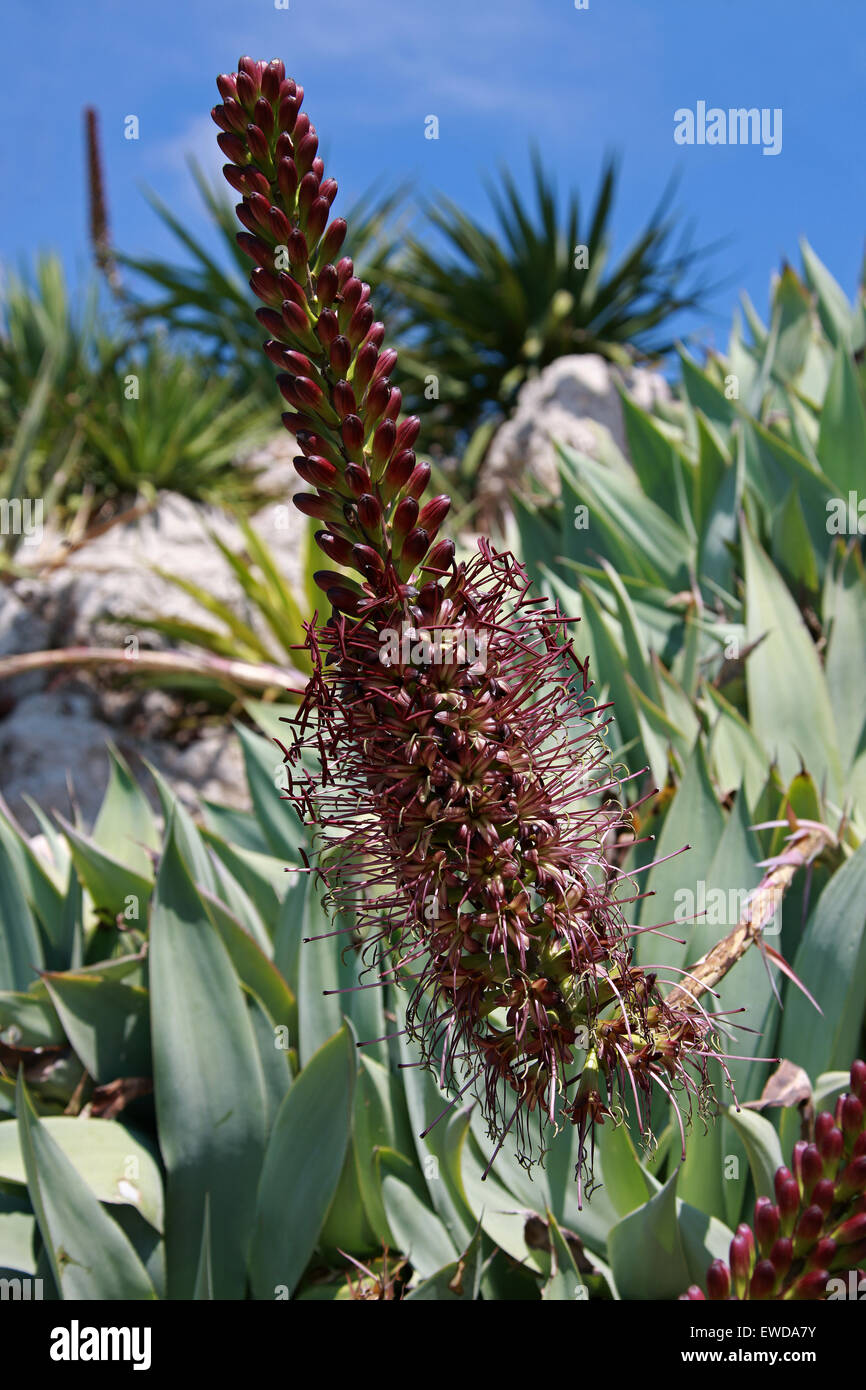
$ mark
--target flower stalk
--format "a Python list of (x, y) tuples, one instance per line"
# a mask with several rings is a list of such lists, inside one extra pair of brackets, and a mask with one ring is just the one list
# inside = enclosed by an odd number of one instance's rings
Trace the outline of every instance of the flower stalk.
[[(431, 468), (415, 456), (420, 420), (401, 417), (402, 392), (391, 383), (397, 360), (351, 258), (339, 256), (347, 226), (330, 212), (338, 185), (324, 174), (316, 130), (302, 107), (304, 92), (282, 65), (242, 58), (237, 72), (217, 78), (222, 103), (213, 109), (228, 182), (240, 194), (238, 243), (253, 263), (250, 280), (287, 411), (281, 419), (299, 445), (294, 467), (311, 490), (293, 499), (302, 512), (322, 523), (315, 540), (331, 565), (315, 575), (331, 611), (307, 630), (314, 672), (295, 721), (295, 744), (286, 751), (290, 796), (318, 831), (318, 865), (334, 912), (352, 912), (373, 987), (398, 978), (409, 989), (405, 1028), (441, 1085), (460, 1096), (473, 1087), (498, 1147), (513, 1132), (522, 1162), (565, 1119), (579, 1128), (579, 1181), (596, 1129), (628, 1095), (643, 1128), (654, 1086), (691, 1100), (703, 1094), (716, 1041), (712, 1017), (692, 999), (664, 999), (656, 977), (635, 965), (626, 907), (639, 893), (606, 851), (621, 830), (633, 829), (603, 742), (609, 712), (594, 703), (587, 665), (578, 659), (559, 608), (531, 595), (524, 569), (482, 540), (474, 560), (458, 563), (454, 542), (440, 533), (451, 506), (448, 496), (427, 497)], [(412, 655), (447, 634), (438, 661)], [(316, 753), (319, 771), (311, 777), (299, 758), (305, 745)], [(407, 648), (384, 639), (394, 632), (411, 637)]]

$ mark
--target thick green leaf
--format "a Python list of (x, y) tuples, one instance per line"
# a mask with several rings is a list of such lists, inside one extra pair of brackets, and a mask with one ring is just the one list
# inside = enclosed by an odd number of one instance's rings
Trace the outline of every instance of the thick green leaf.
[(823, 404), (817, 452), (823, 470), (838, 490), (838, 495), (847, 502), (849, 491), (857, 492), (862, 485), (866, 463), (866, 419), (860, 385), (848, 350), (841, 342), (837, 349), (829, 384)]
[(225, 946), (209, 920), (179, 851), (171, 825), (159, 873), (151, 921), (149, 963), (155, 1094), (159, 1140), (167, 1171), (167, 1249), (169, 1297), (191, 1297), (199, 1266), (205, 1195), (210, 1193), (215, 1291), (218, 1298), (242, 1298), (258, 1181), (264, 1152), (265, 1098), (261, 1063), (248, 1008)]
[(754, 538), (749, 525), (742, 525), (742, 539), (745, 565), (747, 637), (750, 643), (764, 638), (746, 660), (746, 679), (752, 727), (771, 756), (778, 762), (783, 778), (790, 781), (804, 764), (818, 783), (825, 777), (829, 794), (837, 796), (843, 780), (836, 742), (832, 705), (815, 644), (785, 583)]
[(329, 1208), (337, 1188), (349, 1142), (357, 1059), (353, 1036), (346, 1025), (311, 1057), (283, 1101), (268, 1143), (257, 1200), (255, 1229), (250, 1256), (250, 1278), (255, 1298), (273, 1301), (279, 1289), (293, 1293), (315, 1248)]
[[(45, 1131), (101, 1202), (131, 1205), (157, 1231), (163, 1230), (163, 1193), (160, 1169), (149, 1141), (116, 1121), (83, 1117), (47, 1116), (42, 1121)], [(15, 1124), (0, 1122), (0, 1181), (16, 1183), (26, 1182), (26, 1173)]]
[(46, 986), (74, 1050), (90, 1074), (101, 1085), (120, 1077), (150, 1077), (152, 1069), (149, 1024), (149, 1003), (147, 989), (91, 973), (81, 974), (69, 973), (44, 975)]
[(122, 916), (127, 922), (142, 922), (146, 920), (147, 910), (153, 886), (152, 877), (136, 872), (125, 863), (104, 852), (92, 839), (83, 834), (58, 814), (57, 818), (69, 842), (74, 865), (84, 887), (90, 894), (96, 908), (110, 917)]
[(44, 964), (42, 949), (33, 915), (14, 871), (14, 864), (4, 844), (0, 840), (0, 990), (25, 991), (34, 980), (35, 974)]
[(726, 1258), (732, 1234), (725, 1225), (680, 1201), (675, 1195), (679, 1170), (675, 1170), (664, 1186), (645, 1204), (622, 1219), (611, 1232), (609, 1240), (610, 1261), (620, 1298), (626, 1301), (676, 1299), (693, 1283), (703, 1284), (707, 1269), (714, 1258)]
[(109, 781), (100, 810), (92, 831), (93, 842), (107, 854), (148, 879), (151, 875), (151, 861), (147, 851), (158, 851), (160, 842), (153, 813), (147, 800), (127, 765), (113, 745), (107, 744), (110, 761)]
[(389, 1226), (393, 1233), (398, 1247), (409, 1259), (421, 1278), (430, 1278), (442, 1267), (452, 1262), (456, 1252), (444, 1225), (432, 1209), (419, 1199), (410, 1186), (391, 1173), (383, 1178), (382, 1195)]
[(19, 1070), (17, 1096), (18, 1130), (30, 1197), (58, 1290), (64, 1299), (115, 1300), (154, 1299), (156, 1295), (146, 1271), (128, 1238), (102, 1207), (94, 1193), (51, 1136), (44, 1122), (39, 1121)]
[(741, 1137), (748, 1157), (756, 1195), (774, 1197), (774, 1176), (777, 1169), (785, 1164), (778, 1135), (769, 1120), (755, 1111), (728, 1106), (727, 1113), (729, 1120)]
[(804, 1068), (811, 1077), (835, 1068), (847, 1067), (858, 1052), (864, 998), (866, 994), (866, 842), (830, 879), (815, 907), (792, 965), (796, 975), (805, 982), (824, 1013), (819, 1013), (801, 991), (789, 985), (783, 1017), (779, 1048), (780, 1055)]

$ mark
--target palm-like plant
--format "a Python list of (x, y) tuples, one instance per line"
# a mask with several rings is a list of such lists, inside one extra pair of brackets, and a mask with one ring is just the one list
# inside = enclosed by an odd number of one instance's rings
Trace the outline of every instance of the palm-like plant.
[[(495, 421), (508, 411), (525, 379), (553, 360), (569, 353), (595, 353), (624, 364), (639, 356), (658, 356), (670, 350), (669, 322), (678, 311), (696, 306), (706, 289), (691, 277), (693, 269), (711, 248), (692, 248), (688, 229), (674, 242), (675, 218), (670, 209), (670, 185), (639, 236), (618, 262), (611, 263), (611, 214), (618, 175), (615, 160), (606, 161), (593, 207), (585, 218), (576, 192), (562, 206), (536, 152), (532, 157), (534, 217), (509, 172), (502, 171), (499, 186), (488, 187), (497, 227), (491, 232), (442, 195), (428, 209), (429, 222), (439, 235), (435, 244), (411, 238), (398, 269), (389, 266), (388, 279), (401, 295), (404, 308), (404, 335), (414, 347), (400, 358), (418, 381), (416, 401), (407, 392), (407, 407), (421, 411), (431, 439), (450, 449), (481, 422), (485, 444)], [(425, 378), (438, 377), (439, 403), (432, 413), (424, 394)]]

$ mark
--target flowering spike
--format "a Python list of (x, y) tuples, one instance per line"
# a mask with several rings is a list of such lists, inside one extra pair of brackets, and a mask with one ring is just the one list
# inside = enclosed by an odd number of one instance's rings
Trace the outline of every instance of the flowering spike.
[[(608, 853), (618, 831), (634, 829), (621, 805), (588, 675), (557, 606), (533, 596), (522, 566), (481, 539), (474, 559), (458, 565), (452, 541), (435, 539), (451, 504), (446, 496), (425, 499), (432, 469), (413, 454), (421, 422), (399, 418), (403, 396), (389, 379), (397, 361), (350, 257), (335, 261), (347, 229), (341, 218), (326, 222), (337, 186), (325, 178), (315, 130), (302, 107), (303, 91), (276, 61), (266, 65), (244, 58), (236, 74), (218, 80), (224, 105), (236, 104), (244, 117), (215, 113), (241, 202), (239, 244), (255, 264), (250, 282), (265, 306), (269, 358), (280, 368), (279, 389), (291, 407), (282, 420), (299, 441), (298, 473), (317, 491), (294, 496), (297, 509), (325, 523), (316, 543), (332, 561), (361, 575), (361, 584), (325, 571), (316, 576), (333, 608), (328, 620), (307, 629), (313, 674), (296, 719), (296, 743), (289, 756), (290, 797), (317, 830), (331, 908), (352, 912), (373, 980), (400, 979), (408, 990), (406, 1031), (443, 1086), (475, 1092), (496, 1148), (511, 1134), (524, 1163), (563, 1121), (579, 1131), (579, 1186), (591, 1161), (596, 1126), (620, 1114), (623, 1094), (633, 1098), (643, 1122), (655, 1088), (684, 1102), (703, 1101), (715, 1038), (710, 1017), (687, 1001), (668, 1002), (653, 975), (637, 967), (623, 905), (637, 890)], [(317, 753), (321, 771), (312, 782), (300, 757), (305, 745)], [(747, 1280), (755, 1253), (746, 1245)]]

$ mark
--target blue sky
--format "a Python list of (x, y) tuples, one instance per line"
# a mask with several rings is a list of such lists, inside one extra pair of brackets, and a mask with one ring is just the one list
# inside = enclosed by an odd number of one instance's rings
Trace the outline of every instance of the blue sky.
[[(379, 178), (409, 178), (417, 195), (441, 188), (472, 212), (485, 215), (484, 177), (503, 161), (525, 182), (529, 140), (535, 140), (563, 186), (577, 185), (588, 204), (605, 150), (622, 155), (622, 178), (614, 225), (620, 250), (639, 228), (671, 173), (681, 174), (678, 203), (693, 220), (699, 242), (731, 237), (715, 268), (730, 283), (715, 295), (708, 312), (689, 319), (682, 328), (723, 343), (738, 288), (745, 287), (763, 311), (771, 272), (785, 256), (796, 260), (798, 236), (805, 235), (851, 295), (863, 255), (866, 35), (862, 0), (836, 0), (828, 7), (800, 0), (731, 0), (716, 6), (697, 0), (592, 0), (582, 12), (569, 0), (290, 0), (285, 11), (264, 0), (3, 0), (6, 110), (0, 160), (5, 196), (0, 203), (0, 259), (17, 265), (39, 248), (58, 248), (75, 280), (88, 269), (81, 107), (91, 102), (100, 110), (112, 231), (117, 244), (129, 253), (168, 255), (173, 245), (145, 201), (140, 186), (151, 186), (198, 230), (205, 229), (184, 161), (191, 152), (216, 173), (221, 162), (208, 112), (216, 97), (214, 74), (234, 67), (239, 53), (284, 58), (289, 72), (305, 85), (308, 109), (319, 130), (328, 170), (350, 197)], [(783, 146), (778, 157), (764, 156), (759, 147), (679, 146), (673, 141), (674, 111), (700, 102), (783, 109)], [(424, 119), (434, 113), (440, 120), (440, 140), (424, 140)], [(124, 140), (124, 117), (139, 116), (140, 140)]]

